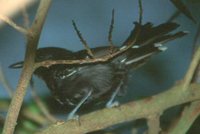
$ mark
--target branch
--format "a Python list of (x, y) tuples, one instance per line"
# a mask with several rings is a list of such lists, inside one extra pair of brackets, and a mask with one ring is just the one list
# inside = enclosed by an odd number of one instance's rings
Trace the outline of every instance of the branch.
[[(174, 127), (172, 126), (170, 130), (167, 132), (170, 134), (179, 134), (177, 133), (183, 134), (187, 132), (192, 125), (195, 120), (200, 114), (200, 101), (198, 101), (191, 103), (190, 106), (185, 107), (177, 123)], [(197, 90), (199, 90), (198, 88)]]
[[(133, 46), (133, 44), (134, 46), (140, 32), (140, 30), (138, 30), (135, 37), (131, 39), (131, 40), (124, 43), (123, 42), (123, 47), (119, 50), (113, 53), (107, 54), (107, 55), (91, 59), (87, 59), (73, 60), (48, 60), (36, 63), (35, 62), (34, 68), (36, 69), (42, 66), (44, 67), (48, 67), (56, 64), (66, 64), (70, 65), (75, 64), (85, 64), (98, 63), (96, 62), (100, 63), (104, 63), (107, 62), (117, 56), (123, 53)], [(89, 51), (88, 49), (87, 51)]]
[(187, 102), (194, 101), (200, 99), (200, 89), (199, 91), (200, 85), (198, 84), (194, 84), (190, 85), (189, 89), (184, 92), (180, 92), (181, 88), (182, 90), (182, 85), (177, 85), (166, 91), (157, 95), (140, 100), (135, 102), (135, 101), (122, 105), (120, 107), (109, 109), (104, 109), (87, 114), (80, 117), (80, 121), (81, 125), (77, 125), (80, 124), (74, 120), (63, 123), (58, 124), (54, 124), (50, 126), (44, 130), (40, 132), (37, 133), (40, 134), (71, 134), (75, 133), (76, 134), (80, 134), (89, 132), (106, 128), (115, 124), (121, 123), (127, 121), (135, 120), (136, 119), (145, 118), (156, 113), (160, 113), (165, 110), (171, 107), (182, 104)]
[(7, 114), (6, 119), (3, 130), (3, 134), (13, 134), (16, 124), (16, 123), (19, 113), (26, 91), (28, 85), (31, 78), (32, 74), (34, 71), (33, 65), (34, 67), (35, 54), (37, 47), (40, 35), (48, 10), (50, 6), (51, 0), (41, 0), (36, 15), (35, 19), (31, 28), (30, 29), (31, 33), (34, 33), (32, 34), (27, 34), (27, 45), (25, 57), (24, 64), (22, 71), (17, 87), (16, 91), (13, 97)]
[(147, 117), (148, 133), (149, 134), (159, 134), (160, 130), (161, 132), (160, 123), (160, 114), (155, 114), (153, 115), (149, 115), (151, 116)]
[[(190, 105), (185, 107), (182, 112), (181, 117), (178, 118), (175, 125), (170, 127), (169, 132), (171, 134), (177, 134), (177, 132), (180, 133), (186, 133), (188, 130), (192, 125), (195, 120), (200, 114), (200, 101), (195, 101), (197, 102), (192, 102)], [(185, 85), (186, 87), (188, 83), (193, 82), (199, 83), (199, 75), (200, 71), (199, 67), (200, 52), (200, 48), (198, 48), (192, 60), (192, 62), (188, 71), (186, 75), (184, 81), (185, 79), (184, 83), (186, 83)], [(199, 34), (200, 32), (198, 30), (196, 36), (194, 40), (194, 44), (196, 47)]]
[(196, 69), (200, 60), (200, 46), (196, 51), (193, 58), (188, 70), (185, 76), (183, 81), (184, 81), (182, 90), (185, 91), (191, 82), (192, 79), (194, 75)]
[(87, 43), (82, 36), (79, 30), (78, 31), (78, 27), (76, 25), (75, 21), (72, 21), (73, 26), (80, 40), (84, 46), (87, 51), (88, 54), (93, 58), (94, 58), (94, 56), (90, 48)]
[(30, 21), (29, 16), (27, 11), (27, 7), (26, 6), (22, 7), (22, 9), (23, 23), (24, 27), (28, 28), (30, 24)]
[(196, 21), (191, 12), (187, 7), (186, 4), (184, 4), (182, 0), (170, 0), (177, 9), (188, 18), (194, 22), (195, 24), (196, 22)]
[(194, 39), (193, 43), (194, 41), (193, 46), (193, 51), (194, 53), (194, 49), (195, 51), (198, 46), (198, 42), (200, 38), (200, 22), (197, 27), (197, 29)]
[[(44, 67), (48, 67), (56, 64), (66, 64), (70, 65), (75, 64), (85, 64), (98, 63), (96, 62), (101, 63), (103, 63), (108, 61), (117, 56), (121, 54), (131, 47), (133, 46), (131, 45), (127, 45), (129, 46), (124, 47), (118, 51), (117, 51), (114, 53), (103, 56), (99, 58), (89, 59), (72, 60), (48, 60), (40, 62), (35, 63), (35, 64), (34, 68), (36, 69), (42, 66)], [(135, 41), (131, 43), (135, 44), (133, 43), (137, 40), (134, 40)]]
[(114, 8), (112, 11), (111, 24), (110, 24), (108, 37), (109, 45), (111, 46), (111, 50), (114, 46), (113, 45), (112, 36), (114, 25), (114, 17), (115, 13)]
[(24, 28), (18, 25), (13, 21), (7, 17), (2, 15), (0, 15), (0, 19), (5, 22), (16, 30), (25, 35), (29, 34), (28, 33), (27, 29)]
[(181, 12), (178, 10), (176, 10), (168, 19), (166, 22), (171, 22), (176, 19), (176, 18), (180, 16)]
[(139, 24), (142, 24), (143, 14), (143, 9), (142, 0), (138, 0), (139, 6)]
[(38, 95), (37, 96), (36, 89), (35, 90), (34, 85), (32, 85), (31, 88), (31, 94), (36, 104), (39, 108), (43, 114), (51, 123), (56, 123), (54, 122), (58, 121), (55, 117), (51, 115), (47, 108)]

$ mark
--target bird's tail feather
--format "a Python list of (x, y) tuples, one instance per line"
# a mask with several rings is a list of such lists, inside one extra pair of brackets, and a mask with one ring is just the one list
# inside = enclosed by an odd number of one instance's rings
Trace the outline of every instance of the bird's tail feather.
[(131, 32), (129, 37), (128, 37), (120, 48), (120, 49), (124, 49), (124, 48), (129, 46), (130, 47), (123, 55), (119, 56), (121, 60), (121, 62), (123, 62), (127, 65), (135, 66), (136, 65), (141, 63), (152, 56), (153, 54), (159, 52), (164, 51), (168, 48), (167, 47), (162, 45), (167, 42), (183, 36), (187, 34), (187, 32), (179, 31), (181, 32), (172, 33), (170, 33), (179, 27), (179, 25), (178, 24), (171, 22), (165, 23), (157, 26), (153, 26), (153, 24), (149, 23), (147, 23), (143, 25), (136, 22), (135, 23), (135, 28)]

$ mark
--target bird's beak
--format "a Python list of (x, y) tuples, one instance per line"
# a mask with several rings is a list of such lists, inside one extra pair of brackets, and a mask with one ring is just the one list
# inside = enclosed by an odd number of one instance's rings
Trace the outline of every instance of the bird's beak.
[(25, 62), (21, 61), (10, 65), (9, 68), (15, 69), (22, 68), (23, 67), (23, 63)]

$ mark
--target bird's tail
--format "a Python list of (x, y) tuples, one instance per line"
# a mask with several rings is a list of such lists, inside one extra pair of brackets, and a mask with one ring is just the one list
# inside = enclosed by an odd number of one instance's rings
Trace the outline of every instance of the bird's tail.
[(135, 23), (135, 28), (131, 32), (129, 37), (128, 37), (120, 48), (120, 50), (124, 49), (128, 47), (130, 48), (126, 50), (125, 53), (117, 58), (119, 60), (118, 58), (120, 58), (120, 61), (125, 63), (125, 65), (129, 65), (135, 67), (136, 67), (148, 59), (154, 54), (158, 52), (164, 51), (168, 48), (165, 46), (163, 46), (163, 44), (169, 41), (183, 36), (187, 34), (187, 32), (180, 31), (172, 34), (171, 32), (178, 28), (179, 26), (178, 24), (171, 22), (160, 24), (162, 25), (155, 26), (154, 27), (152, 23), (147, 23), (143, 25), (136, 22)]

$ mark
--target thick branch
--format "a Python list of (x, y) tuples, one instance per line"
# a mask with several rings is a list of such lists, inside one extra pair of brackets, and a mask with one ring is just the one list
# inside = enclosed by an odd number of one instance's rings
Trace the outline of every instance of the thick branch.
[[(185, 133), (188, 131), (188, 130), (192, 125), (195, 120), (200, 114), (200, 101), (195, 101), (197, 102), (193, 102), (188, 106), (186, 106), (182, 112), (181, 116), (178, 118), (175, 125), (170, 127), (169, 132), (170, 134)], [(192, 81), (193, 82), (199, 83), (199, 72), (200, 74), (199, 66), (200, 52), (200, 48), (198, 48), (192, 60), (192, 62), (188, 71), (185, 77), (184, 82), (185, 83), (188, 83)], [(197, 31), (196, 37), (200, 36), (199, 35), (199, 31)], [(199, 38), (195, 38), (195, 43), (193, 44), (197, 45), (196, 42), (196, 40)], [(186, 85), (188, 84), (184, 84)]]
[(3, 134), (13, 134), (16, 124), (16, 123), (19, 113), (26, 91), (26, 89), (28, 85), (31, 78), (32, 74), (34, 70), (33, 66), (34, 66), (35, 53), (39, 39), (42, 28), (43, 25), (46, 17), (49, 6), (50, 6), (51, 0), (41, 0), (40, 3), (35, 19), (32, 26), (30, 30), (32, 34), (28, 34), (27, 39), (27, 45), (25, 57), (24, 64), (22, 71), (17, 88), (15, 93), (12, 99), (6, 118), (6, 120), (3, 131)]
[(183, 90), (182, 88), (183, 91), (186, 90), (189, 85), (190, 84), (193, 77), (196, 69), (199, 63), (200, 59), (200, 48), (199, 46), (195, 53), (190, 65), (188, 70), (185, 76), (183, 82), (184, 80), (183, 86)]
[(197, 101), (192, 103), (191, 102), (190, 106), (186, 107), (179, 118), (178, 123), (177, 121), (177, 126), (176, 124), (174, 128), (172, 125), (171, 130), (168, 131), (169, 134), (183, 134), (187, 132), (192, 125), (195, 120), (200, 114), (200, 101)]
[(114, 27), (114, 16), (115, 12), (113, 8), (112, 13), (111, 24), (110, 25), (108, 37), (109, 44), (111, 47), (112, 49), (113, 46), (112, 35)]
[[(95, 130), (99, 130), (110, 126), (116, 124), (141, 118), (146, 118), (150, 115), (154, 115), (156, 113), (160, 113), (165, 110), (173, 106), (200, 99), (200, 85), (198, 84), (192, 84), (189, 88), (191, 89), (184, 91), (186, 92), (180, 92), (182, 85), (175, 86), (169, 90), (159, 94), (139, 101), (133, 102), (128, 103), (120, 106), (120, 107), (109, 109), (104, 109), (87, 114), (80, 117), (80, 121), (81, 125), (79, 125), (79, 123), (75, 121), (69, 121), (64, 123), (51, 125), (46, 129), (39, 133), (38, 134), (73, 134), (71, 133), (80, 134), (90, 132)], [(176, 97), (179, 96), (181, 97)]]

